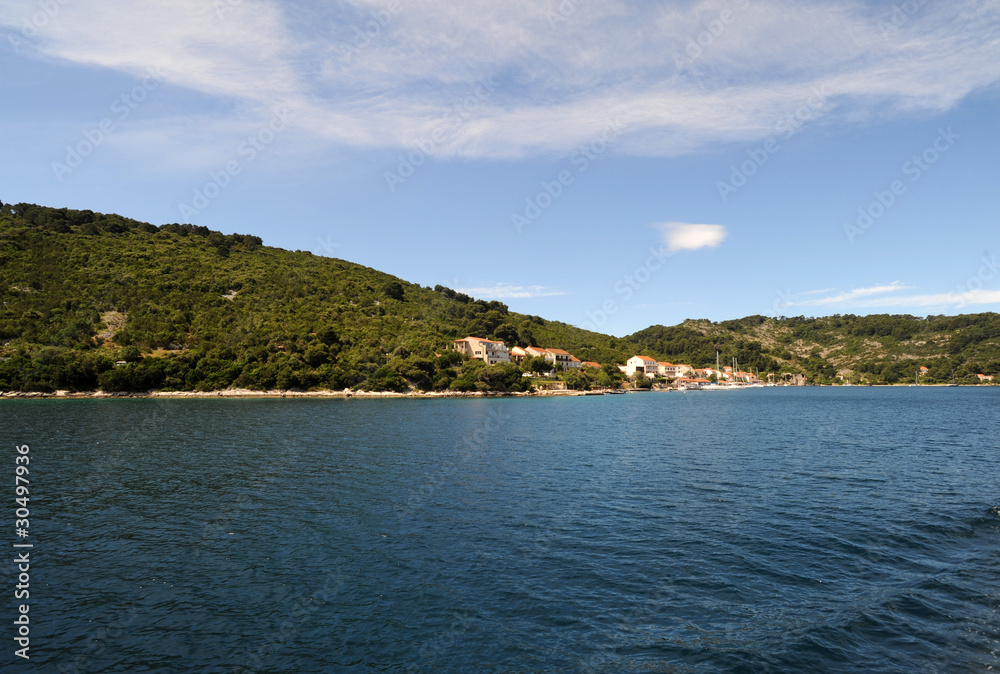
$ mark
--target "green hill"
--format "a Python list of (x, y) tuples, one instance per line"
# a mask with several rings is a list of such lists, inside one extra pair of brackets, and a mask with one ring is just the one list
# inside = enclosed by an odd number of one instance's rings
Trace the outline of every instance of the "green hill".
[(689, 321), (674, 327), (655, 326), (621, 339), (510, 311), (503, 303), (477, 300), (443, 287), (422, 287), (355, 263), (263, 246), (259, 237), (215, 232), (199, 226), (172, 224), (156, 226), (118, 216), (24, 204), (0, 206), (0, 390), (214, 390), (232, 387), (255, 388), (521, 390), (527, 385), (516, 365), (487, 367), (448, 351), (451, 340), (469, 335), (499, 339), (511, 346), (529, 344), (566, 349), (579, 358), (607, 364), (605, 373), (565, 374), (572, 387), (614, 383), (617, 364), (636, 353), (698, 365), (714, 364), (716, 343), (726, 359), (736, 354), (743, 365), (767, 371), (806, 373), (814, 380), (833, 379), (838, 369), (850, 368), (874, 381), (907, 380), (918, 363), (931, 367), (930, 379), (967, 378), (977, 372), (1000, 375), (1000, 318), (995, 313), (956, 317), (850, 316), (774, 320), (756, 317), (720, 323)]
[(1000, 313), (983, 313), (974, 315), (917, 317), (906, 315), (839, 315), (816, 318), (796, 317), (777, 320), (759, 316), (721, 322), (689, 320), (675, 327), (654, 326), (631, 335), (628, 340), (645, 352), (689, 363), (710, 363), (715, 361), (715, 345), (719, 345), (724, 365), (735, 355), (741, 366), (766, 372), (806, 374), (815, 383), (833, 383), (848, 375), (856, 382), (883, 383), (913, 382), (917, 368), (924, 366), (930, 369), (920, 378), (921, 383), (980, 383), (974, 374), (1000, 375)]
[[(567, 346), (595, 359), (614, 360), (619, 356), (616, 339), (536, 317), (511, 313), (503, 303), (479, 301), (439, 286), (435, 291), (351, 262), (263, 246), (259, 237), (223, 234), (193, 225), (168, 224), (159, 227), (117, 216), (22, 204), (0, 206), (0, 390), (146, 390), (151, 389), (212, 390), (230, 387), (404, 390), (412, 384), (420, 388), (520, 388), (520, 370), (497, 382), (495, 373), (479, 373), (477, 363), (462, 367), (457, 353), (438, 360), (434, 354), (446, 354), (452, 339), (469, 335), (490, 336), (513, 343)], [(129, 362), (128, 367), (113, 367), (120, 359)]]

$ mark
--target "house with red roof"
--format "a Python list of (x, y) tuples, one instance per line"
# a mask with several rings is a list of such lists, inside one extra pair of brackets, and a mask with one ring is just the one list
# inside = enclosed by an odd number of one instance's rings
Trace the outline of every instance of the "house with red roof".
[(556, 365), (560, 365), (567, 369), (578, 369), (582, 367), (582, 362), (564, 350), (556, 348), (545, 349), (549, 354), (547, 358)]
[(462, 339), (452, 341), (453, 350), (463, 353), (471, 358), (483, 360), (489, 365), (511, 361), (510, 353), (504, 343), (487, 339), (470, 336)]
[(656, 376), (659, 366), (656, 360), (647, 356), (635, 355), (627, 360), (625, 367), (625, 372), (627, 376), (631, 378), (637, 373), (641, 373), (647, 376), (651, 375)]

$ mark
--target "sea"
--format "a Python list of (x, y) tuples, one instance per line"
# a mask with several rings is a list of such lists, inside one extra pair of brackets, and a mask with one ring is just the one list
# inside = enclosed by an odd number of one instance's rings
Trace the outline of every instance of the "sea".
[[(424, 399), (118, 399), (0, 401), (6, 479), (7, 572), (3, 574), (3, 671), (85, 672), (985, 672), (1000, 666), (1000, 388), (814, 387), (571, 397)], [(28, 516), (14, 500), (18, 465), (27, 466)], [(14, 561), (26, 553), (30, 562), (25, 580)]]

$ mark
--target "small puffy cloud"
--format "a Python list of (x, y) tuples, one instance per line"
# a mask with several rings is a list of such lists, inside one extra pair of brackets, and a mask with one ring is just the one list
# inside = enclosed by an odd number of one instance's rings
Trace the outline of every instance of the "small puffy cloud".
[(714, 248), (723, 242), (727, 236), (727, 232), (724, 226), (715, 224), (696, 224), (677, 222), (667, 222), (654, 225), (661, 231), (665, 248), (668, 253), (672, 253), (685, 250), (698, 250), (704, 248)]

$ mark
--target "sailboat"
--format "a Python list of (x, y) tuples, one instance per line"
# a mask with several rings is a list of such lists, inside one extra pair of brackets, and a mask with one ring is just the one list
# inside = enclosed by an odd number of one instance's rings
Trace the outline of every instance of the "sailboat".
[[(730, 384), (724, 384), (720, 382), (714, 383), (704, 384), (697, 390), (740, 390), (741, 387)], [(721, 377), (722, 373), (720, 365), (720, 353), (717, 347), (717, 368), (718, 376)]]
[(916, 372), (915, 377), (915, 383), (907, 386), (911, 387), (918, 387), (919, 385), (919, 368)]

